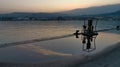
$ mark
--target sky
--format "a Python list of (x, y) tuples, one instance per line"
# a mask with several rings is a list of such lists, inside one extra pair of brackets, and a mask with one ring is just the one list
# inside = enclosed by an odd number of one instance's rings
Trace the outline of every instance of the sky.
[(0, 0), (0, 13), (4, 13), (17, 12), (57, 12), (70, 10), (78, 8), (85, 8), (94, 6), (98, 6), (112, 4), (116, 4), (120, 3), (120, 0)]

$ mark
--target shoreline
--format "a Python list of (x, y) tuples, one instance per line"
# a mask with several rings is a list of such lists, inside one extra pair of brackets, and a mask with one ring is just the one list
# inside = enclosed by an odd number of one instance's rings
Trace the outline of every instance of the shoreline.
[(88, 67), (90, 62), (91, 64), (95, 62), (97, 62), (97, 60), (101, 59), (99, 58), (103, 58), (107, 56), (109, 56), (107, 55), (113, 53), (117, 50), (116, 49), (120, 47), (120, 42), (117, 43), (107, 47), (99, 52), (91, 54), (92, 55), (84, 56), (75, 56), (68, 58), (63, 59), (61, 60), (57, 60), (49, 62), (34, 63), (0, 63), (0, 67), (15, 67), (13, 66), (18, 67), (54, 67), (52, 66), (57, 67), (87, 67), (88, 64)]

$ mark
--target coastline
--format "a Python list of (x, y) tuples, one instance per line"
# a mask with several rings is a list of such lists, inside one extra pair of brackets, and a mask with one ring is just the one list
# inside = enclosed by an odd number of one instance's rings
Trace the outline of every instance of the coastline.
[[(120, 48), (120, 42), (118, 43), (117, 43), (111, 46), (107, 47), (101, 51), (97, 53), (92, 54), (88, 56), (89, 55), (85, 56), (74, 56), (69, 58), (53, 61), (49, 62), (35, 63), (0, 63), (0, 67), (15, 67), (13, 66), (18, 67), (86, 67), (90, 66), (95, 67), (104, 67), (109, 65), (110, 62), (110, 65), (113, 61), (116, 61), (116, 59), (112, 59), (111, 61), (111, 56), (113, 58), (117, 58), (118, 60), (118, 64), (120, 60), (119, 58), (120, 54), (116, 54), (116, 52), (119, 52), (120, 50), (120, 49), (117, 48)], [(107, 59), (107, 60), (104, 59), (108, 58)], [(115, 56), (117, 55), (118, 57)], [(105, 62), (108, 61), (109, 61), (109, 62)]]

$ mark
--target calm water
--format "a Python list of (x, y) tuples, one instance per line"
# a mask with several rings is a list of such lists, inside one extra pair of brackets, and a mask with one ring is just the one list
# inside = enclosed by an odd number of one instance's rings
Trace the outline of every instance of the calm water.
[[(61, 39), (46, 41), (34, 43), (26, 44), (22, 44), (18, 46), (4, 48), (0, 48), (0, 62), (41, 62), (55, 60), (63, 59), (69, 57), (86, 54), (90, 54), (89, 53), (82, 51), (82, 47), (81, 38), (77, 39), (73, 36), (74, 37), (70, 37)], [(83, 21), (0, 21), (0, 44), (13, 42), (20, 41), (35, 39), (45, 38), (58, 36), (70, 34), (74, 33), (76, 29), (81, 29), (81, 27), (83, 23)], [(95, 51), (92, 53), (97, 52), (108, 46), (109, 46), (118, 42), (120, 42), (120, 32), (118, 31), (110, 31), (108, 32), (103, 32), (99, 33), (99, 35), (96, 40), (97, 47)], [(98, 24), (99, 25), (97, 29), (109, 28), (113, 27), (117, 25), (120, 25), (120, 21), (99, 21)]]

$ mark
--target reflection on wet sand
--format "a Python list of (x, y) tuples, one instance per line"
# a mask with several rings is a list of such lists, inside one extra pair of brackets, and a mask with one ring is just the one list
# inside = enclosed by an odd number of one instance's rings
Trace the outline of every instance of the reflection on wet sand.
[(44, 47), (33, 45), (21, 45), (18, 47), (22, 48), (34, 51), (35, 52), (45, 55), (49, 55), (62, 56), (72, 56), (72, 54), (62, 53), (51, 50), (43, 48)]

